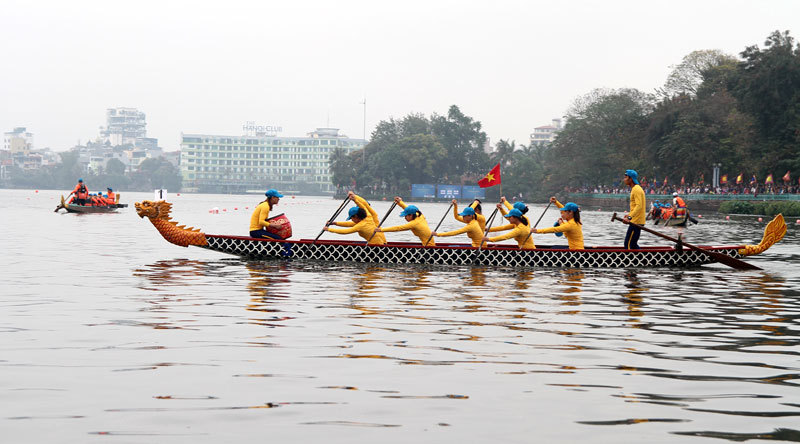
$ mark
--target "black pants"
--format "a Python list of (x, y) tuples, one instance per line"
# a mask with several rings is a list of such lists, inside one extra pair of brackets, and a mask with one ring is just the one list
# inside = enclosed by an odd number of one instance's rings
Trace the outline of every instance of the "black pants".
[(86, 199), (77, 198), (76, 196), (75, 203), (78, 205), (84, 206), (86, 203)]
[(641, 226), (633, 223), (629, 223), (627, 233), (626, 232), (624, 247), (627, 249), (639, 249), (638, 240), (640, 236), (641, 230)]
[(281, 239), (284, 239), (279, 236), (264, 229), (259, 229), (261, 230), (256, 230), (250, 231), (250, 237), (255, 238), (269, 238), (283, 240)]

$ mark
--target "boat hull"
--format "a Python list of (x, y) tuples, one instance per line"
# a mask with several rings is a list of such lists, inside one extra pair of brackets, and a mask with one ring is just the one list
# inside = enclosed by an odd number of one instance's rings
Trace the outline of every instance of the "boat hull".
[[(461, 244), (444, 244), (433, 247), (423, 247), (419, 244), (403, 243), (391, 243), (381, 246), (368, 246), (361, 242), (314, 241), (310, 240), (288, 241), (276, 241), (234, 236), (206, 235), (207, 244), (203, 248), (257, 260), (299, 260), (399, 264), (460, 265), (480, 265), (500, 267), (569, 268), (641, 268), (664, 267), (694, 267), (714, 262), (708, 255), (687, 249), (680, 250), (670, 247), (660, 247), (629, 250), (606, 247), (589, 248), (584, 250), (571, 250), (559, 248), (539, 248), (532, 250), (522, 250), (513, 247), (491, 246), (479, 249)], [(710, 250), (737, 258), (743, 257), (738, 253), (739, 246), (724, 247), (706, 247)]]
[(128, 206), (127, 204), (115, 204), (103, 206), (85, 206), (77, 205), (67, 204), (62, 207), (69, 213), (106, 213), (113, 212), (120, 208), (124, 208)]

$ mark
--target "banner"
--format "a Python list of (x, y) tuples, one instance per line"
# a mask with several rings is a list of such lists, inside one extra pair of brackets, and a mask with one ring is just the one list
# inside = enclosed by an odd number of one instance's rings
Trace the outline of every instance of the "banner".
[(436, 185), (432, 184), (412, 184), (412, 188), (411, 195), (412, 198), (436, 198)]
[(485, 199), (485, 190), (479, 186), (463, 185), (462, 188), (462, 199), (467, 200), (471, 200), (478, 199), (482, 200)]
[(441, 199), (459, 199), (461, 196), (461, 185), (450, 185), (438, 184), (437, 187), (437, 197)]
[(726, 173), (724, 176), (723, 174), (720, 180), (720, 184), (727, 184), (728, 180), (728, 177)]

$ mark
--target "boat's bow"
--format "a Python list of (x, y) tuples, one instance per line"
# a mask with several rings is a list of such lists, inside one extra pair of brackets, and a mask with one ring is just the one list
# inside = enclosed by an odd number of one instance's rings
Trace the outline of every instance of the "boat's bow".
[(162, 200), (155, 202), (147, 200), (135, 203), (136, 212), (141, 218), (148, 217), (151, 222), (166, 240), (171, 243), (181, 246), (188, 247), (189, 245), (204, 246), (208, 244), (205, 234), (198, 229), (191, 227), (186, 227), (171, 220), (170, 213), (172, 204)]
[(766, 250), (783, 238), (787, 231), (787, 227), (782, 214), (778, 214), (773, 220), (769, 222), (765, 228), (761, 242), (757, 245), (747, 245), (742, 247), (737, 251), (743, 256), (749, 256), (759, 254)]

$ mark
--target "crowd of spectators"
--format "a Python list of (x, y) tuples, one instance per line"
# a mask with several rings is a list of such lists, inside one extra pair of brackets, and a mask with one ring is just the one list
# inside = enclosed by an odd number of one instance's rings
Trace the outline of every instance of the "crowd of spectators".
[[(663, 195), (672, 195), (675, 191), (682, 195), (701, 194), (718, 194), (722, 195), (729, 194), (737, 195), (744, 194), (754, 195), (769, 194), (773, 195), (784, 194), (800, 194), (800, 185), (794, 184), (777, 183), (769, 184), (758, 184), (722, 185), (715, 188), (709, 184), (698, 184), (687, 186), (674, 185), (660, 186), (650, 183), (641, 183), (646, 194)], [(616, 183), (612, 185), (605, 185), (574, 187), (569, 187), (565, 190), (572, 193), (617, 194), (630, 194), (630, 188), (621, 183)]]

